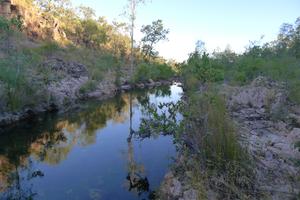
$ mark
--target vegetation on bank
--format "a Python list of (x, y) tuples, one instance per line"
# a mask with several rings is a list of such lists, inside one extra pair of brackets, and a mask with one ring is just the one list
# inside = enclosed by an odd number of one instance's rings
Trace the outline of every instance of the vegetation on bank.
[(225, 99), (217, 93), (217, 85), (224, 82), (231, 85), (239, 86), (244, 85), (249, 83), (258, 76), (264, 76), (272, 80), (282, 82), (285, 84), (290, 102), (297, 104), (300, 103), (300, 34), (300, 18), (298, 18), (294, 25), (287, 24), (283, 24), (278, 35), (278, 39), (272, 42), (261, 45), (257, 42), (251, 42), (249, 46), (243, 54), (239, 54), (235, 53), (228, 48), (222, 52), (214, 52), (211, 56), (207, 53), (203, 42), (197, 42), (195, 51), (191, 53), (189, 59), (178, 68), (183, 81), (185, 90), (185, 98), (186, 102), (181, 109), (183, 117), (178, 135), (184, 138), (177, 140), (183, 142), (182, 150), (184, 157), (183, 165), (179, 165), (179, 168), (175, 168), (175, 172), (180, 173), (184, 173), (183, 178), (187, 176), (193, 187), (197, 189), (199, 197), (205, 199), (207, 198), (207, 187), (215, 191), (220, 199), (247, 199), (258, 198), (257, 195), (263, 195), (260, 191), (256, 191), (254, 186), (255, 182), (255, 174), (251, 159), (246, 150), (243, 149), (239, 143), (237, 134), (234, 124), (228, 115)]
[(276, 81), (285, 82), (289, 95), (289, 100), (295, 103), (300, 103), (300, 21), (299, 17), (294, 24), (283, 24), (280, 29), (277, 40), (268, 43), (262, 44), (258, 41), (251, 42), (243, 54), (237, 54), (228, 48), (222, 52), (215, 52), (210, 55), (206, 52), (205, 47), (203, 42), (198, 42), (196, 46), (196, 50), (192, 53), (187, 61), (181, 66), (181, 73), (184, 78), (186, 87), (193, 89), (197, 89), (201, 83), (222, 81), (234, 85), (243, 85), (249, 83), (258, 76), (264, 76)]
[[(149, 25), (145, 26), (143, 45), (144, 48), (138, 46), (134, 47), (135, 66), (144, 66), (137, 69), (129, 70), (131, 41), (127, 34), (127, 24), (116, 22), (110, 23), (103, 17), (97, 18), (93, 9), (88, 7), (82, 6), (76, 8), (72, 6), (70, 1), (66, 0), (49, 1), (39, 0), (18, 0), (13, 2), (21, 9), (26, 10), (26, 15), (8, 19), (0, 16), (0, 96), (2, 97), (0, 101), (0, 112), (9, 111), (16, 111), (26, 107), (32, 107), (46, 101), (52, 100), (50, 95), (45, 93), (44, 87), (51, 81), (60, 79), (50, 70), (46, 70), (41, 67), (45, 61), (54, 58), (58, 58), (68, 62), (76, 62), (85, 65), (88, 70), (89, 75), (89, 79), (88, 83), (84, 85), (80, 92), (89, 91), (96, 88), (97, 84), (101, 82), (108, 72), (113, 75), (110, 78), (115, 84), (120, 85), (122, 80), (132, 81), (144, 81), (146, 76), (149, 79), (157, 80), (171, 77), (174, 73), (170, 66), (164, 59), (160, 58), (154, 48), (155, 44), (165, 38), (167, 33), (164, 28), (161, 19)], [(141, 68), (147, 68), (151, 73), (144, 74), (145, 70)]]

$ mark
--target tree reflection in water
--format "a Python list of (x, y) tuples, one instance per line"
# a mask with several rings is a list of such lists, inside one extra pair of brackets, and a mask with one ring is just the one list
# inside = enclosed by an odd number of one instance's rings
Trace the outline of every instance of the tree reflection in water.
[(6, 174), (7, 187), (5, 188), (0, 188), (1, 193), (1, 189), (5, 189), (5, 194), (1, 197), (4, 199), (9, 199), (7, 200), (13, 199), (13, 200), (17, 199), (21, 200), (26, 199), (32, 199), (38, 194), (32, 190), (33, 185), (31, 183), (32, 179), (45, 176), (43, 172), (39, 170), (33, 170), (32, 161), (30, 159), (22, 161), (25, 163), (15, 163), (11, 164), (11, 167), (8, 171), (4, 172), (2, 168), (1, 172)]
[[(120, 96), (104, 102), (99, 105), (99, 101), (83, 110), (60, 116), (54, 114), (41, 116), (31, 124), (26, 123), (10, 130), (0, 135), (0, 199), (32, 199), (37, 194), (33, 190), (32, 180), (48, 176), (41, 171), (35, 169), (34, 164), (39, 162), (46, 163), (50, 165), (56, 165), (65, 160), (74, 147), (78, 145), (84, 146), (92, 144), (96, 142), (97, 133), (102, 128), (106, 127), (106, 123), (110, 120), (117, 123), (123, 123), (130, 118), (130, 133), (127, 140), (128, 146), (128, 173), (125, 179), (129, 184), (129, 191), (135, 192), (139, 195), (151, 194), (150, 185), (142, 164), (136, 162), (134, 158), (134, 148), (132, 140), (133, 137), (141, 139), (149, 136), (151, 131), (145, 134), (145, 126), (152, 117), (148, 118), (146, 116), (152, 116), (157, 110), (150, 103), (149, 94), (156, 96), (167, 96), (171, 94), (169, 87), (164, 87), (160, 90), (156, 89), (145, 91), (139, 91), (127, 94), (120, 95)], [(133, 105), (138, 103), (142, 106), (144, 118), (142, 119), (142, 123), (138, 131), (132, 130)], [(166, 133), (166, 128), (160, 131)]]
[[(142, 107), (142, 114), (143, 114), (139, 128), (137, 131), (133, 130), (132, 125), (132, 119), (133, 115), (132, 110), (132, 98), (130, 98), (130, 125), (129, 136), (127, 140), (128, 144), (128, 174), (126, 178), (129, 183), (129, 191), (132, 191), (138, 194), (138, 196), (144, 195), (148, 194), (148, 199), (155, 199), (155, 191), (150, 190), (150, 184), (146, 175), (144, 175), (144, 169), (143, 165), (136, 163), (134, 159), (134, 153), (132, 141), (133, 137), (142, 140), (146, 138), (152, 137), (156, 137), (160, 135), (167, 135), (174, 134), (177, 127), (178, 111), (181, 104), (179, 103), (160, 103), (158, 104), (150, 103), (150, 99), (148, 94), (143, 95), (139, 95), (137, 99)], [(169, 87), (164, 87), (160, 90), (154, 90), (155, 97), (163, 97), (171, 95), (171, 91)]]

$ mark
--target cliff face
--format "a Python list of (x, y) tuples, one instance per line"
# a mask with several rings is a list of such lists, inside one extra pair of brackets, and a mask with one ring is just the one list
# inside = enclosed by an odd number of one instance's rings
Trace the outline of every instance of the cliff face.
[(38, 40), (47, 40), (51, 39), (58, 42), (66, 42), (67, 40), (66, 35), (60, 26), (58, 20), (53, 17), (47, 17), (37, 8), (33, 5), (27, 5), (22, 1), (0, 0), (0, 16), (10, 19), (15, 17), (23, 20), (24, 33), (31, 39)]
[(22, 15), (22, 13), (19, 6), (15, 5), (11, 0), (4, 0), (0, 1), (0, 16), (2, 16), (6, 18), (10, 18), (17, 17)]

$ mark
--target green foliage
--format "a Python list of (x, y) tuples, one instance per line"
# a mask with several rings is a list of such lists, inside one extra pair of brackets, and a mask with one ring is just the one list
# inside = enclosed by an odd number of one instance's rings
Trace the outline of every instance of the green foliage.
[(213, 87), (209, 87), (206, 92), (200, 94), (187, 92), (187, 102), (182, 109), (184, 118), (182, 122), (183, 132), (188, 141), (189, 147), (188, 152), (193, 155), (193, 166), (190, 170), (194, 173), (202, 173), (202, 180), (213, 178), (214, 179), (209, 181), (213, 183), (212, 187), (216, 190), (222, 190), (219, 192), (223, 195), (222, 199), (243, 199), (251, 192), (253, 185), (254, 172), (251, 168), (251, 160), (246, 151), (239, 144), (235, 128), (227, 112), (224, 98), (218, 95)]
[(91, 19), (85, 19), (80, 21), (80, 26), (77, 26), (76, 31), (77, 36), (87, 48), (95, 48), (100, 47), (100, 44), (104, 44), (107, 40), (107, 36), (106, 32), (103, 28), (103, 27), (98, 24), (95, 20)]
[(0, 17), (0, 31), (3, 32), (8, 31), (10, 28), (10, 21), (5, 18), (1, 16)]
[(149, 80), (149, 79), (156, 80), (163, 80), (168, 79), (175, 75), (175, 73), (170, 66), (164, 63), (165, 64), (153, 63), (141, 63), (137, 68), (134, 75), (134, 81), (137, 82), (145, 82)]
[[(220, 169), (225, 166), (226, 163), (230, 161), (241, 161), (244, 155), (242, 150), (237, 141), (237, 137), (235, 133), (235, 129), (230, 120), (226, 109), (225, 100), (221, 97), (213, 92), (206, 92), (202, 94), (196, 94), (191, 96), (189, 104), (187, 111), (187, 115), (191, 118), (195, 119), (197, 123), (193, 124), (195, 129), (193, 134), (198, 134), (200, 140), (196, 140), (197, 146), (201, 152), (202, 156), (206, 158), (205, 160), (215, 161), (213, 167), (220, 167)], [(214, 91), (211, 88), (210, 91)]]
[(235, 54), (228, 46), (224, 52), (214, 52), (210, 57), (205, 50), (204, 43), (200, 41), (197, 44), (195, 52), (192, 53), (187, 61), (181, 66), (180, 71), (183, 77), (184, 82), (187, 89), (196, 89), (199, 84), (222, 81), (223, 79), (228, 83), (236, 85), (243, 85), (248, 83), (260, 75), (265, 76), (273, 80), (286, 83), (289, 94), (289, 99), (293, 102), (299, 104), (300, 102), (300, 86), (299, 82), (300, 72), (300, 59), (299, 55), (300, 43), (300, 18), (298, 18), (294, 25), (288, 24), (283, 24), (280, 29), (278, 39), (272, 42), (261, 45), (259, 41), (250, 42), (250, 44), (242, 55)]
[(159, 41), (168, 39), (167, 38), (167, 34), (169, 33), (169, 30), (165, 29), (164, 28), (162, 21), (163, 20), (156, 20), (158, 21), (153, 21), (151, 25), (147, 25), (142, 27), (141, 31), (144, 35), (144, 37), (142, 39), (142, 53), (143, 53), (145, 58), (147, 59), (154, 58), (158, 56), (158, 52), (154, 50), (154, 45), (158, 43)]
[(0, 82), (4, 83), (5, 91), (5, 96), (2, 97), (6, 99), (7, 106), (11, 112), (19, 109), (25, 106), (30, 106), (34, 105), (40, 100), (44, 99), (46, 97), (39, 93), (38, 87), (39, 87), (38, 83), (33, 81), (32, 78), (33, 74), (29, 72), (32, 68), (32, 66), (36, 60), (33, 55), (28, 52), (15, 52), (15, 53), (5, 58), (0, 60)]
[(294, 80), (290, 82), (289, 98), (292, 102), (294, 102), (298, 104), (300, 104), (300, 80), (298, 79), (299, 80)]
[(195, 88), (195, 87), (196, 86), (191, 84), (204, 83), (215, 82), (220, 81), (224, 79), (224, 71), (220, 68), (214, 66), (211, 58), (209, 58), (208, 54), (204, 51), (202, 55), (197, 51), (193, 53), (192, 53), (189, 58), (187, 62), (187, 63), (182, 66), (181, 73), (183, 77), (187, 87), (190, 89)]
[(52, 41), (48, 41), (43, 43), (42, 44), (40, 47), (33, 49), (35, 52), (41, 55), (46, 56), (50, 56), (57, 52), (60, 48), (60, 45), (59, 47), (58, 43)]
[(8, 19), (4, 17), (0, 16), (0, 33), (1, 33), (14, 30), (20, 31), (22, 28), (23, 22), (21, 18), (14, 18), (16, 17), (9, 19)]
[(82, 86), (79, 91), (81, 94), (85, 94), (86, 93), (94, 90), (95, 88), (96, 90), (97, 82), (93, 80), (90, 80)]

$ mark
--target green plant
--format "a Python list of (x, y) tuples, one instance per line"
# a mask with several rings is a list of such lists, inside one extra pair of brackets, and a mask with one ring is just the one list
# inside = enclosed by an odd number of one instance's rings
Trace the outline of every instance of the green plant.
[(170, 66), (166, 64), (152, 63), (141, 63), (137, 68), (134, 75), (134, 81), (137, 82), (145, 82), (149, 80), (150, 79), (155, 80), (159, 80), (168, 79), (174, 76), (176, 74)]
[(97, 86), (97, 82), (93, 80), (90, 80), (83, 85), (82, 86), (79, 91), (81, 94), (84, 94), (91, 91), (95, 90)]

